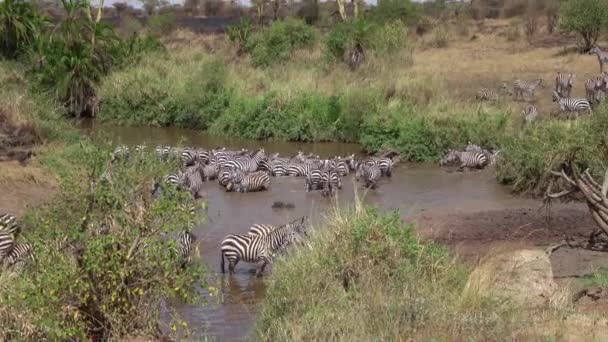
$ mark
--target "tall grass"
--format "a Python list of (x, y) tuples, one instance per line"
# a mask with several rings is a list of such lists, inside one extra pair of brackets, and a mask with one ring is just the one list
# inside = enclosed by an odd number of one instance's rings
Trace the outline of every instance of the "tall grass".
[(375, 209), (358, 207), (347, 211), (337, 211), (330, 216), (325, 224), (317, 230), (312, 238), (312, 251), (304, 249), (275, 263), (268, 287), (265, 305), (256, 326), (256, 337), (263, 341), (341, 340), (348, 341), (371, 340), (398, 340), (408, 337), (414, 340), (500, 340), (526, 325), (525, 320), (511, 305), (472, 293), (463, 294), (469, 270), (453, 260), (443, 248), (415, 237), (412, 225), (404, 224), (397, 213), (381, 213)]

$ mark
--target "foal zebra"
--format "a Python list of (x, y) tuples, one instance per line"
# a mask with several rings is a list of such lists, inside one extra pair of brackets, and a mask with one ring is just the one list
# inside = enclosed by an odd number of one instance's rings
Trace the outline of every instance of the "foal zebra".
[(222, 273), (225, 273), (224, 263), (227, 259), (229, 264), (228, 268), (231, 275), (236, 265), (240, 260), (250, 263), (262, 264), (256, 271), (257, 277), (261, 276), (267, 264), (271, 264), (275, 253), (289, 244), (302, 242), (306, 236), (305, 223), (306, 216), (282, 226), (278, 227), (264, 235), (236, 234), (226, 236), (221, 244), (221, 267)]
[(595, 54), (597, 55), (598, 61), (600, 68), (600, 73), (604, 73), (604, 64), (608, 62), (608, 53), (600, 48), (596, 44), (590, 51), (589, 49), (589, 54)]
[(528, 80), (519, 80), (519, 79), (513, 82), (513, 90), (516, 101), (520, 96), (524, 101), (525, 99), (524, 93), (527, 94), (533, 98), (535, 94), (535, 90), (540, 87), (540, 88), (544, 87), (542, 79)]
[(474, 168), (481, 169), (488, 165), (489, 161), (488, 157), (485, 153), (481, 152), (465, 152), (453, 150), (450, 149), (444, 158), (441, 159), (440, 164), (442, 166), (448, 165), (453, 163), (460, 162), (460, 168)]
[(509, 94), (510, 92), (506, 83), (505, 84), (504, 82), (498, 90), (486, 88), (479, 89), (476, 94), (476, 99), (480, 101), (497, 101), (502, 94)]
[(538, 112), (535, 106), (533, 105), (528, 105), (522, 112), (523, 117), (526, 124), (530, 124), (534, 122), (538, 116)]
[(569, 97), (575, 80), (575, 75), (571, 73), (558, 72), (556, 77), (555, 84), (555, 90), (559, 95), (565, 97)]
[(355, 177), (356, 181), (363, 180), (366, 188), (376, 188), (378, 180), (380, 179), (382, 173), (379, 167), (374, 165), (375, 166), (369, 166), (364, 164), (359, 166), (359, 168), (356, 173)]
[(553, 92), (553, 102), (557, 102), (559, 106), (561, 111), (563, 111), (575, 113), (576, 117), (578, 117), (578, 113), (585, 111), (591, 113), (591, 106), (590, 102), (586, 99), (576, 98), (561, 98), (557, 92)]

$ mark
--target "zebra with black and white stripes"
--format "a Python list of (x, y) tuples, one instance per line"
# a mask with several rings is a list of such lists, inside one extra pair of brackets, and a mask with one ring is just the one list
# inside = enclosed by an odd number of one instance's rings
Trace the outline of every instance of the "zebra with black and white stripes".
[(268, 224), (254, 224), (249, 228), (248, 233), (250, 235), (266, 235), (268, 234), (277, 228), (277, 226)]
[(171, 149), (171, 147), (167, 145), (163, 146), (164, 145), (157, 145), (155, 148), (155, 153), (161, 161), (167, 161), (169, 157)]
[(267, 172), (263, 171), (253, 172), (255, 173), (246, 174), (240, 170), (233, 170), (231, 179), (226, 186), (226, 191), (247, 192), (252, 192), (268, 190), (270, 187), (270, 178)]
[(19, 242), (15, 242), (13, 246), (9, 253), (2, 259), (4, 266), (12, 266), (19, 262), (25, 262), (29, 258), (35, 261), (33, 246), (28, 243)]
[(601, 100), (601, 96), (606, 90), (608, 83), (608, 75), (604, 74), (592, 77), (585, 82), (585, 91), (587, 100), (591, 103), (600, 102)]
[(359, 181), (363, 180), (365, 187), (375, 189), (382, 173), (380, 169), (377, 165), (369, 166), (365, 164), (359, 165), (359, 167), (355, 175), (355, 180)]
[(219, 185), (226, 187), (232, 179), (234, 170), (228, 167), (223, 166), (218, 169), (217, 176), (217, 180)]
[(327, 170), (322, 173), (322, 180), (326, 185), (325, 187), (330, 189), (331, 191), (335, 191), (336, 189), (340, 189), (342, 188), (341, 177), (339, 173), (335, 171), (330, 169), (331, 170)]
[(130, 153), (129, 148), (125, 145), (121, 145), (116, 147), (112, 154), (111, 162), (112, 161), (113, 162), (121, 160), (127, 161), (130, 157)]
[(348, 159), (340, 157), (335, 157), (333, 161), (335, 163), (331, 169), (335, 170), (341, 176), (346, 176), (350, 173), (350, 168)]
[(198, 151), (192, 148), (187, 147), (182, 150), (180, 158), (182, 162), (182, 165), (186, 167), (196, 165), (199, 161), (199, 155)]
[(233, 274), (235, 267), (239, 261), (258, 264), (259, 266), (255, 272), (258, 277), (262, 275), (264, 270), (267, 265), (272, 263), (272, 259), (276, 253), (287, 245), (303, 242), (306, 236), (305, 217), (282, 226), (278, 227), (267, 234), (261, 235), (239, 234), (234, 234), (226, 236), (221, 244), (221, 267), (222, 273), (225, 273), (225, 258), (228, 262), (228, 269), (230, 274)]
[(493, 102), (499, 100), (500, 96), (506, 94), (510, 94), (509, 88), (508, 87), (506, 83), (503, 83), (498, 89), (498, 90), (487, 88), (483, 88), (478, 90), (476, 94), (476, 99), (479, 101), (489, 101)]
[(180, 170), (177, 170), (177, 171), (171, 174), (166, 175), (163, 179), (164, 183), (175, 187), (178, 189), (182, 190), (186, 189), (186, 177), (185, 173)]
[(534, 105), (530, 105), (525, 106), (527, 107), (522, 111), (522, 115), (524, 119), (524, 123), (529, 124), (533, 123), (536, 119), (538, 115), (538, 113), (537, 109)]
[(14, 215), (7, 213), (2, 213), (4, 214), (0, 214), (0, 231), (15, 235), (13, 236), (17, 236), (19, 234), (20, 230), (20, 226), (18, 225), (16, 217)]
[(263, 148), (257, 151), (250, 157), (241, 157), (229, 159), (225, 161), (224, 165), (231, 168), (236, 169), (242, 170), (245, 172), (253, 172), (257, 171), (259, 167), (261, 162), (268, 159)]
[(608, 61), (608, 53), (600, 48), (600, 47), (596, 45), (591, 49), (589, 50), (589, 54), (596, 54), (597, 56), (598, 61), (600, 69), (600, 73), (604, 73), (604, 66)]
[(183, 178), (183, 186), (187, 188), (192, 194), (195, 199), (199, 198), (203, 185), (203, 172), (201, 164), (196, 164), (193, 166), (188, 167), (184, 173)]
[(322, 167), (322, 163), (315, 161), (310, 160), (303, 163), (292, 163), (288, 165), (287, 170), (287, 176), (295, 176), (297, 177), (306, 176), (314, 170), (318, 170)]
[(475, 152), (459, 151), (450, 149), (446, 155), (440, 160), (440, 165), (444, 166), (456, 163), (460, 163), (459, 168), (472, 168), (481, 169), (485, 167), (489, 164), (489, 158), (485, 153), (481, 152)]
[(184, 267), (191, 261), (192, 250), (193, 248), (193, 244), (196, 238), (192, 233), (186, 230), (183, 230), (178, 234), (177, 239), (177, 247), (178, 255), (181, 261), (181, 266)]
[(387, 157), (370, 157), (363, 160), (362, 160), (360, 164), (364, 164), (370, 166), (378, 166), (382, 172), (382, 175), (389, 177), (391, 177), (394, 164), (392, 159)]
[(575, 79), (575, 74), (571, 73), (558, 72), (556, 76), (555, 85), (555, 90), (561, 96), (566, 97), (570, 97), (571, 91), (573, 87)]
[(4, 231), (0, 231), (0, 260), (1, 260), (9, 254), (13, 248), (13, 247), (15, 243), (13, 234)]
[(569, 112), (575, 114), (576, 118), (580, 112), (586, 112), (591, 113), (591, 106), (590, 102), (586, 99), (578, 98), (564, 98), (560, 97), (558, 93), (554, 91), (553, 94), (553, 102), (557, 102), (561, 111)]
[(544, 87), (542, 79), (528, 80), (519, 80), (519, 79), (513, 82), (513, 90), (516, 101), (520, 97), (525, 100), (524, 94), (526, 94), (534, 100), (536, 88), (542, 88)]

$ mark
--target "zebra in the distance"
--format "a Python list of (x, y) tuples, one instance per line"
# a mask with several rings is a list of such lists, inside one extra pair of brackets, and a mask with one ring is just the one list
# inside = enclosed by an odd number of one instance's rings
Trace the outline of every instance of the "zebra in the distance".
[(555, 84), (555, 90), (561, 96), (566, 97), (570, 97), (571, 91), (573, 87), (575, 79), (575, 75), (571, 73), (558, 72), (556, 77)]
[(234, 170), (231, 179), (226, 186), (226, 191), (247, 192), (251, 192), (268, 190), (270, 187), (270, 178), (267, 172), (263, 171), (260, 171), (249, 174), (245, 174), (240, 170)]
[(542, 79), (528, 80), (519, 80), (519, 79), (513, 82), (513, 90), (516, 101), (520, 97), (525, 100), (524, 94), (526, 94), (534, 100), (536, 89), (544, 87)]
[(128, 160), (130, 156), (130, 152), (128, 147), (124, 145), (119, 145), (121, 146), (116, 147), (112, 154), (111, 162), (112, 161), (113, 162), (119, 160)]
[(261, 276), (266, 266), (272, 263), (272, 259), (276, 253), (287, 245), (302, 242), (307, 235), (305, 225), (305, 217), (279, 227), (264, 235), (236, 234), (226, 236), (221, 244), (221, 269), (224, 274), (225, 270), (224, 264), (226, 259), (228, 263), (229, 274), (233, 274), (235, 267), (239, 261), (257, 264), (261, 266), (256, 270), (257, 277)]
[(28, 257), (35, 261), (34, 257), (33, 248), (31, 244), (28, 243), (16, 242), (8, 254), (4, 257), (3, 262), (5, 266), (12, 266), (18, 262), (25, 262)]
[(145, 144), (139, 144), (141, 145), (136, 145), (134, 149), (137, 154), (141, 157), (142, 156), (146, 153), (147, 147)]
[(561, 111), (575, 113), (576, 118), (580, 112), (586, 112), (591, 113), (591, 106), (590, 102), (586, 99), (578, 98), (561, 98), (557, 92), (553, 92), (553, 102), (557, 102), (559, 106)]
[(180, 258), (181, 262), (181, 266), (184, 267), (191, 261), (191, 259), (193, 244), (196, 238), (193, 234), (186, 230), (180, 232), (177, 238), (177, 246), (178, 254)]
[(379, 167), (375, 165), (373, 166), (369, 166), (364, 164), (360, 165), (355, 175), (355, 180), (359, 181), (363, 180), (365, 187), (375, 189), (382, 173)]
[(489, 159), (486, 153), (480, 152), (476, 152), (458, 151), (449, 149), (446, 155), (442, 158), (440, 162), (440, 166), (444, 166), (456, 163), (460, 163), (460, 168), (474, 168), (481, 169), (485, 167), (489, 164)]
[(604, 73), (604, 64), (608, 62), (608, 53), (600, 48), (596, 44), (593, 48), (589, 50), (589, 54), (596, 54), (598, 59), (598, 61), (600, 68), (600, 73)]
[(4, 232), (6, 233), (13, 234), (16, 236), (18, 235), (20, 231), (20, 227), (17, 223), (16, 217), (10, 214), (6, 213), (2, 214), (0, 214), (0, 232)]
[(202, 171), (202, 167), (200, 164), (196, 164), (196, 165), (188, 167), (185, 172), (183, 177), (184, 181), (184, 185), (189, 189), (195, 199), (199, 198), (203, 185)]
[(155, 148), (155, 152), (158, 157), (161, 161), (167, 161), (169, 157), (171, 149), (171, 148), (172, 147), (168, 146), (157, 145)]
[(498, 90), (487, 88), (483, 88), (478, 90), (476, 94), (476, 99), (480, 101), (489, 101), (493, 102), (498, 100), (501, 95), (506, 94), (510, 94), (509, 88), (508, 87), (506, 83), (503, 83), (499, 88)]
[(538, 114), (537, 108), (533, 105), (529, 105), (522, 111), (522, 115), (526, 124), (530, 124), (534, 122), (537, 118)]

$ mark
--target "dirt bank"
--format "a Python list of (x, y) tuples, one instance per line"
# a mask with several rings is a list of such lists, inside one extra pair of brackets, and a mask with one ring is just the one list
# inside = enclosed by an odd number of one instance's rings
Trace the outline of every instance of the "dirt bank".
[(51, 198), (57, 191), (57, 180), (45, 170), (33, 159), (28, 165), (15, 161), (0, 162), (0, 212), (8, 212), (18, 216), (22, 215), (28, 207), (32, 207), (38, 205)]

